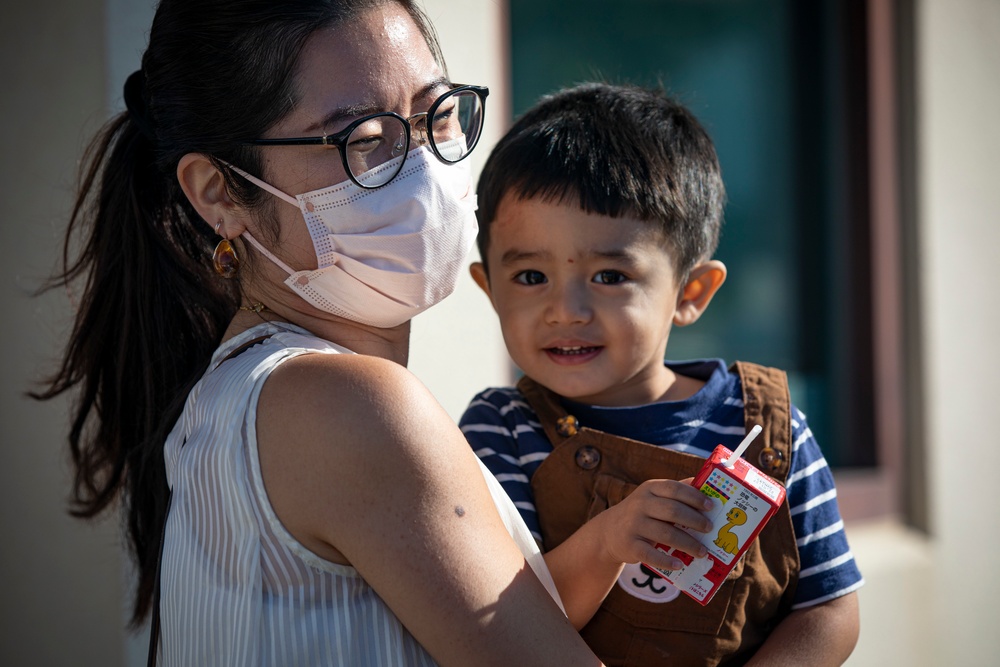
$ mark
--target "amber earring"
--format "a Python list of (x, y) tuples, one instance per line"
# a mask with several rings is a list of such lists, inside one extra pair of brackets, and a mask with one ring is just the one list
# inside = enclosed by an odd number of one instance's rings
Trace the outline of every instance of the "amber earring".
[[(213, 262), (215, 271), (224, 278), (231, 279), (236, 276), (240, 263), (232, 246), (229, 240), (223, 237), (217, 245), (213, 254)], [(218, 234), (222, 223), (221, 218), (216, 225), (215, 229)]]

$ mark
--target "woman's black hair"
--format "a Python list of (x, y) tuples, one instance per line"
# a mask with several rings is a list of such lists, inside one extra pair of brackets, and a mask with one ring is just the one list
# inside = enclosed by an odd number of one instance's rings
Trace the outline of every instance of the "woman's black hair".
[(215, 160), (235, 201), (258, 214), (265, 209), (266, 195), (222, 166), (220, 159), (262, 176), (259, 149), (240, 142), (263, 134), (293, 109), (297, 99), (294, 77), (298, 57), (307, 39), (318, 29), (335, 25), (349, 31), (351, 19), (367, 9), (393, 2), (404, 8), (413, 18), (442, 67), (439, 47), (430, 23), (411, 0), (162, 0), (157, 7), (140, 71), (129, 78), (125, 88), (126, 111), (111, 119), (90, 145), (82, 163), (78, 193), (66, 233), (61, 268), (45, 288), (64, 287), (80, 295), (75, 322), (59, 368), (34, 397), (45, 400), (76, 389), (69, 440), (75, 472), (70, 511), (75, 516), (91, 519), (122, 500), (131, 551), (136, 561), (139, 579), (132, 614), (133, 626), (141, 623), (149, 609), (154, 586), (159, 538), (165, 520), (168, 494), (162, 447), (190, 389), (206, 368), (240, 302), (239, 283), (220, 278), (212, 269), (212, 250), (218, 239), (184, 197), (175, 175), (180, 158), (189, 153), (203, 153)]

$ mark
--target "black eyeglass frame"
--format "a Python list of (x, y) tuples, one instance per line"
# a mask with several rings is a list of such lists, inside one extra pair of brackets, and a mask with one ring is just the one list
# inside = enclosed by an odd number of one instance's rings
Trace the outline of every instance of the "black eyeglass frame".
[[(348, 162), (348, 155), (345, 149), (347, 139), (356, 128), (374, 118), (385, 117), (393, 117), (401, 121), (404, 127), (405, 141), (404, 160), (409, 151), (411, 140), (413, 119), (421, 117), (425, 120), (434, 116), (440, 105), (448, 98), (463, 91), (471, 91), (479, 97), (482, 108), (482, 115), (480, 131), (469, 146), (465, 154), (457, 160), (449, 160), (440, 153), (434, 141), (433, 135), (428, 129), (425, 133), (432, 152), (442, 163), (454, 164), (468, 157), (476, 146), (482, 134), (482, 126), (485, 122), (486, 99), (489, 94), (489, 87), (464, 84), (453, 84), (451, 89), (437, 98), (426, 111), (415, 114), (407, 118), (390, 111), (373, 114), (355, 120), (344, 129), (334, 134), (310, 137), (277, 138), (267, 139), (263, 138), (241, 142), (245, 145), (276, 146), (301, 145), (326, 145), (336, 147), (341, 156), (344, 168), (351, 181), (364, 189), (376, 189), (388, 184), (394, 179), (395, 175), (384, 183), (374, 186), (364, 184), (354, 175)], [(401, 163), (397, 174), (403, 168)]]

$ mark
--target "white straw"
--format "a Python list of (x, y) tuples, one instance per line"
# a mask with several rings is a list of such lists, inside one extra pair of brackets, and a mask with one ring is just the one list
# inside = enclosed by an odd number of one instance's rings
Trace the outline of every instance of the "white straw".
[(732, 454), (724, 462), (725, 467), (730, 468), (734, 466), (736, 460), (739, 459), (749, 446), (754, 439), (761, 433), (762, 429), (761, 425), (755, 425)]

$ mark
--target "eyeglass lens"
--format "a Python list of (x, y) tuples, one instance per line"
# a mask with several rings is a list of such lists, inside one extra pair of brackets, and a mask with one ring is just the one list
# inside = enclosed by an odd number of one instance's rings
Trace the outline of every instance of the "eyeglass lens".
[(399, 118), (391, 115), (380, 115), (368, 119), (354, 128), (345, 141), (345, 157), (352, 175), (356, 178), (366, 174), (363, 182), (366, 187), (376, 187), (390, 181), (402, 167), (401, 162), (393, 168), (375, 170), (380, 166), (403, 154), (406, 149), (406, 128)]
[[(443, 96), (432, 108), (433, 118), (421, 119), (414, 124), (413, 139), (416, 144), (428, 138), (435, 153), (445, 162), (454, 163), (466, 157), (478, 141), (483, 122), (483, 105), (478, 95), (472, 90), (460, 90)], [(391, 180), (402, 169), (402, 159), (383, 169), (379, 167), (401, 156), (407, 150), (405, 121), (398, 116), (386, 114), (372, 117), (354, 128), (345, 141), (347, 163), (353, 177), (369, 188), (381, 186)]]

